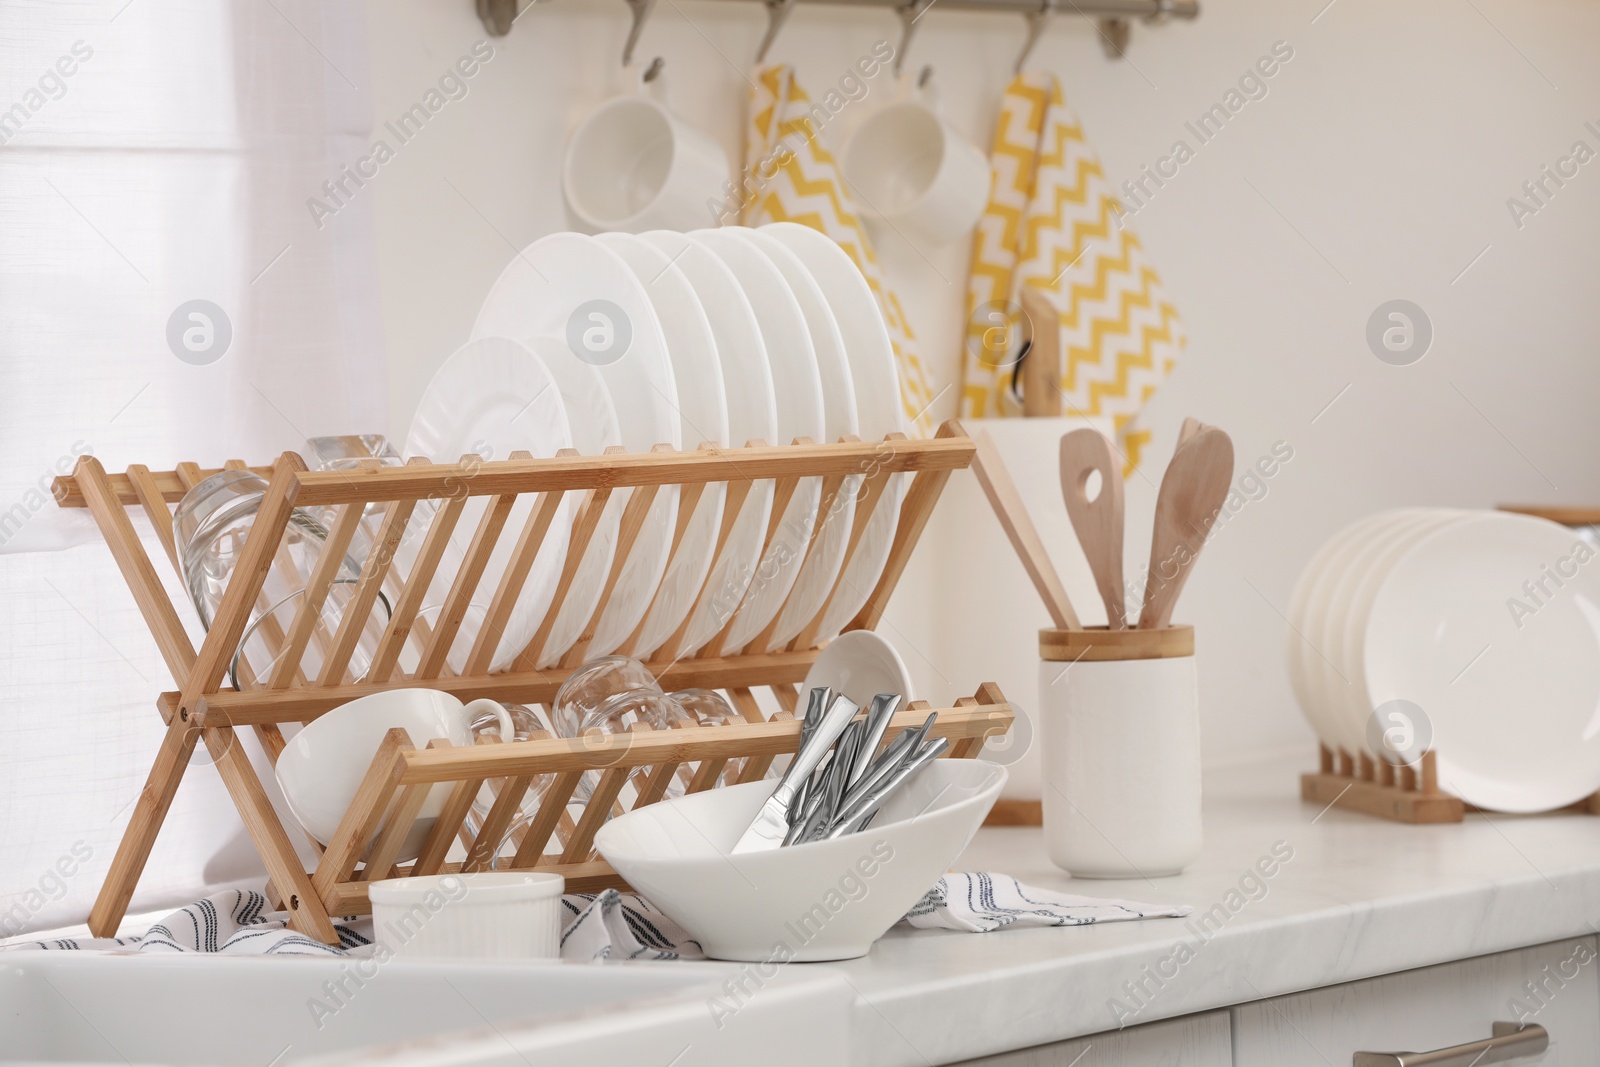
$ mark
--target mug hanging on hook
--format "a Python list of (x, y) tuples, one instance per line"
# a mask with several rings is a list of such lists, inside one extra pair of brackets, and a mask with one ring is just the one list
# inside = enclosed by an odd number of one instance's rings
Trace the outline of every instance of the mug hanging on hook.
[(730, 178), (730, 161), (721, 144), (668, 109), (664, 61), (657, 56), (645, 69), (631, 68), (631, 90), (603, 103), (583, 121), (568, 143), (561, 181), (567, 205), (577, 227), (592, 233), (613, 230), (637, 233), (653, 229), (688, 230), (704, 225), (706, 202), (725, 197), (724, 185)]
[(938, 89), (931, 66), (924, 66), (915, 79), (901, 78), (900, 98), (865, 118), (849, 140), (842, 157), (843, 175), (866, 215), (880, 219), (905, 239), (929, 248), (942, 247), (970, 233), (987, 204), (990, 184), (989, 162), (981, 150), (959, 135), (938, 112)]

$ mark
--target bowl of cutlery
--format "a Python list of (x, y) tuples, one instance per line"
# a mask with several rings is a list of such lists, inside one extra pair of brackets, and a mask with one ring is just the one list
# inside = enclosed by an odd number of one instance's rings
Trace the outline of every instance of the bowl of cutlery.
[(920, 900), (968, 844), (999, 795), (1007, 774), (1003, 767), (977, 759), (937, 759), (949, 745), (944, 739), (927, 740), (933, 719), (886, 737), (900, 698), (886, 694), (873, 698), (865, 712), (848, 699), (821, 688), (812, 691), (798, 751), (782, 777), (697, 793), (640, 808), (609, 821), (595, 836), (595, 846), (631, 886), (687, 930), (711, 958), (764, 963), (850, 959), (865, 955), (875, 941)]

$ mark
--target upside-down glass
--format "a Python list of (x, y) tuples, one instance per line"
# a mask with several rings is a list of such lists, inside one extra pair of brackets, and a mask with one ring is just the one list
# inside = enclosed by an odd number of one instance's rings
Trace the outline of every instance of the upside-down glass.
[[(202, 481), (188, 491), (174, 513), (174, 534), (184, 581), (204, 627), (209, 630), (244, 549), (245, 542), (268, 486), (266, 479), (249, 470), (225, 470)], [(271, 675), (282, 652), (282, 641), (297, 612), (307, 581), (324, 549), (328, 530), (305, 510), (295, 508), (229, 668), (234, 688), (252, 688)], [(298, 668), (306, 679), (321, 678), (325, 660), (359, 582), (360, 564), (347, 555), (340, 565)], [(371, 608), (347, 665), (335, 681), (357, 681), (370, 665), (389, 614), (388, 600), (380, 595)]]

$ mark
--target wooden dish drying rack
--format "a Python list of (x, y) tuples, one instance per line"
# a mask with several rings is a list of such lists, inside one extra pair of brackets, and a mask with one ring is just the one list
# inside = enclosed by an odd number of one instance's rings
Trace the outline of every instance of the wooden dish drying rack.
[[(742, 760), (739, 783), (763, 777), (775, 757), (797, 749), (799, 687), (818, 652), (818, 626), (839, 585), (797, 638), (775, 652), (764, 632), (735, 655), (716, 656), (723, 634), (684, 657), (635, 648), (667, 691), (693, 687), (723, 690), (746, 723), (526, 741), (454, 747), (441, 738), (418, 750), (404, 730), (390, 730), (333, 838), (309, 872), (233, 731), (249, 727), (272, 762), (284, 748), (283, 724), (305, 723), (359, 696), (402, 687), (439, 688), (467, 701), (480, 697), (547, 706), (582, 655), (570, 652), (557, 667), (536, 668), (543, 642), (612, 492), (630, 488), (608, 582), (577, 648), (587, 644), (660, 487), (678, 485), (681, 504), (671, 552), (676, 554), (695, 504), (709, 483), (726, 482), (726, 503), (714, 553), (720, 557), (740, 507), (756, 480), (776, 483), (766, 547), (802, 478), (822, 479), (821, 522), (833, 516), (832, 500), (850, 487), (858, 493), (842, 576), (892, 475), (910, 476), (884, 572), (847, 630), (875, 627), (950, 474), (970, 464), (975, 448), (956, 422), (947, 422), (932, 439), (796, 443), (583, 457), (569, 451), (544, 460), (517, 453), (501, 462), (428, 463), (314, 472), (292, 451), (257, 471), (270, 482), (205, 639), (196, 650), (165, 587), (127, 512), (142, 509), (174, 568), (180, 565), (169, 507), (212, 471), (188, 463), (163, 473), (136, 464), (113, 476), (88, 455), (55, 488), (61, 507), (86, 507), (95, 519), (178, 687), (156, 699), (167, 730), (89, 919), (96, 936), (115, 934), (196, 744), (204, 741), (270, 877), (269, 896), (299, 932), (336, 944), (333, 917), (368, 913), (370, 882), (381, 878), (507, 868), (501, 845), (530, 788), (542, 781), (544, 792), (508, 865), (563, 874), (573, 892), (625, 884), (593, 850), (592, 836), (608, 816), (621, 810), (631, 780), (634, 807), (655, 802), (685, 766), (690, 793), (718, 785), (730, 761)], [(297, 508), (327, 509), (329, 534), (290, 624), (276, 628), (270, 677), (237, 691), (223, 683), (271, 569), (283, 566), (284, 533)], [(564, 496), (578, 500), (565, 562), (546, 621), (507, 671), (488, 671), (494, 644)], [(951, 739), (950, 757), (973, 757), (989, 736), (1009, 729), (1013, 712), (993, 684), (940, 713), (933, 735)], [(446, 660), (495, 546), (503, 536), (517, 539), (463, 671), (454, 674)], [(481, 518), (432, 626), (416, 616), (468, 499), (486, 498)], [(335, 633), (322, 615), (330, 589), (364, 518), (376, 514), (381, 524)], [(399, 589), (370, 668), (358, 683), (346, 682), (346, 669), (380, 589)], [(416, 861), (396, 863), (404, 839), (437, 783), (454, 783)], [(420, 501), (436, 503), (410, 574), (399, 574), (394, 555)], [(895, 716), (884, 740), (921, 723), (930, 708), (916, 700)], [(474, 833), (466, 816), (486, 782), (496, 798)], [(567, 805), (585, 774), (598, 782), (576, 821)], [(523, 495), (537, 496), (522, 530), (506, 530), (514, 503)], [(304, 677), (301, 659), (314, 637), (326, 654), (315, 678)], [(781, 709), (767, 720), (755, 694), (765, 686)], [(397, 666), (408, 643), (418, 658), (409, 674)], [(458, 839), (465, 858), (444, 862)]]

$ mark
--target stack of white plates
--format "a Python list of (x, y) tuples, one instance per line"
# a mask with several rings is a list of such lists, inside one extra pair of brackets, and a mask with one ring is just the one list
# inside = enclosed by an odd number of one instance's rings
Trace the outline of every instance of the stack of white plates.
[(1594, 547), (1569, 528), (1539, 518), (1498, 512), (1406, 508), (1370, 516), (1337, 533), (1314, 555), (1295, 588), (1289, 615), (1288, 657), (1291, 680), (1302, 709), (1322, 742), (1332, 750), (1413, 764), (1428, 750), (1435, 752), (1441, 788), (1483, 809), (1512, 812), (1543, 811), (1571, 804), (1600, 789), (1600, 570)]
[[(756, 229), (732, 227), (693, 233), (551, 234), (518, 253), (490, 290), (468, 342), (441, 366), (418, 406), (405, 455), (449, 463), (469, 454), (500, 461), (522, 451), (542, 458), (568, 448), (583, 454), (733, 446), (858, 435), (868, 441), (906, 431), (895, 359), (877, 300), (846, 252), (819, 231), (781, 222)], [(894, 475), (845, 564), (860, 478), (852, 478), (823, 515), (821, 478), (805, 479), (790, 500), (763, 555), (775, 494), (770, 480), (752, 486), (735, 517), (722, 514), (731, 498), (722, 484), (707, 488), (683, 517), (677, 487), (663, 487), (645, 511), (608, 601), (599, 603), (622, 544), (629, 490), (614, 491), (598, 518), (569, 590), (547, 619), (579, 515), (574, 493), (564, 501), (495, 644), (490, 669), (505, 670), (528, 642), (543, 631), (538, 667), (553, 665), (577, 647), (585, 659), (622, 650), (643, 658), (730, 654), (757, 644), (762, 651), (783, 647), (826, 607), (817, 640), (835, 637), (864, 604), (887, 561), (905, 484)], [(534, 502), (525, 497), (515, 504), (447, 660), (453, 672), (463, 670)], [(491, 501), (476, 496), (464, 508), (420, 613), (425, 623), (436, 617)], [(409, 534), (395, 557), (406, 574), (420, 557), (423, 538)], [(724, 525), (730, 530), (720, 555), (715, 544)]]

